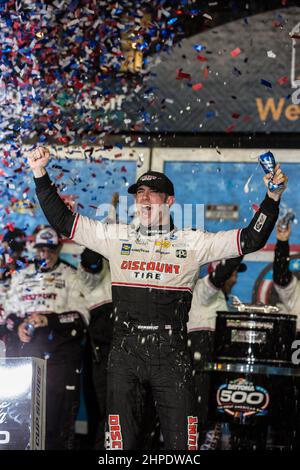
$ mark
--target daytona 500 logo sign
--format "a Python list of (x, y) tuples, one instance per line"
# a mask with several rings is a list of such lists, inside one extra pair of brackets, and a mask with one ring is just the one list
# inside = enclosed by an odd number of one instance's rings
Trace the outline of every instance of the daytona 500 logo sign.
[(236, 417), (256, 415), (257, 416), (267, 414), (268, 410), (267, 410), (270, 400), (268, 391), (263, 387), (255, 385), (243, 378), (239, 378), (235, 380), (221, 385), (217, 391), (216, 397), (217, 403), (217, 410), (220, 412), (226, 413)]

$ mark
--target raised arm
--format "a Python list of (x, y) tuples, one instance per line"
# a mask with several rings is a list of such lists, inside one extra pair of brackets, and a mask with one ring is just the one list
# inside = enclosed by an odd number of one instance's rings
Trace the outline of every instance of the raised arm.
[[(194, 241), (193, 248), (198, 254), (198, 258), (201, 264), (212, 261), (236, 257), (257, 251), (264, 247), (275, 225), (279, 212), (279, 204), (281, 195), (285, 188), (288, 179), (282, 172), (279, 164), (278, 164), (272, 181), (276, 184), (284, 183), (284, 187), (272, 192), (268, 191), (258, 210), (254, 215), (249, 225), (243, 229), (224, 231), (213, 233), (200, 232), (194, 235)], [(264, 176), (264, 182), (266, 187), (271, 176), (269, 174)]]
[(28, 155), (28, 161), (29, 165), (33, 172), (37, 195), (42, 209), (50, 225), (60, 233), (80, 244), (100, 253), (107, 256), (109, 252), (107, 240), (110, 238), (107, 234), (108, 229), (108, 225), (88, 218), (72, 212), (63, 201), (60, 197), (55, 186), (51, 181), (45, 169), (50, 157), (49, 151), (44, 147), (38, 147)]
[[(242, 255), (257, 251), (264, 247), (274, 227), (278, 217), (279, 211), (279, 204), (281, 195), (285, 189), (288, 180), (287, 176), (283, 174), (279, 164), (276, 164), (275, 173), (273, 179), (273, 184), (284, 184), (284, 187), (273, 192), (268, 189), (267, 194), (259, 209), (254, 216), (249, 225), (249, 226), (241, 230), (240, 237), (240, 247)], [(264, 176), (264, 182), (267, 188), (271, 173)]]
[(292, 273), (289, 268), (290, 253), (289, 246), (289, 239), (291, 232), (291, 227), (286, 228), (282, 228), (278, 225), (276, 228), (276, 235), (277, 241), (275, 249), (274, 257), (273, 270), (273, 277), (274, 283), (281, 287), (285, 287), (291, 282), (292, 278)]

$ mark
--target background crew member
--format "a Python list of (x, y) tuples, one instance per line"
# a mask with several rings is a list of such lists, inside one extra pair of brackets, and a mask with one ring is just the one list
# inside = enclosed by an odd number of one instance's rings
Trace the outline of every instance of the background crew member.
[(109, 351), (112, 340), (113, 324), (113, 310), (111, 288), (111, 280), (108, 262), (100, 254), (86, 248), (81, 255), (81, 262), (78, 268), (78, 274), (86, 301), (90, 316), (85, 354), (83, 383), (85, 399), (88, 417), (88, 425), (89, 445), (99, 450), (104, 450), (105, 436), (106, 405), (107, 385), (107, 367)]
[[(238, 273), (246, 271), (247, 267), (242, 261), (242, 256), (218, 263), (215, 267), (212, 262), (209, 268), (209, 274), (198, 280), (194, 288), (191, 309), (189, 313), (189, 320), (187, 326), (192, 365), (194, 372), (198, 422), (199, 422), (199, 442), (202, 443), (207, 432), (211, 427), (208, 421), (209, 399), (210, 395), (209, 390), (210, 377), (208, 373), (203, 371), (205, 363), (213, 361), (216, 317), (216, 311), (228, 311), (227, 299), (237, 281)], [(213, 433), (208, 434), (214, 442)], [(212, 441), (210, 444), (211, 448), (214, 444)], [(217, 439), (215, 439), (215, 444), (217, 444)]]
[(46, 413), (46, 449), (72, 449), (74, 445), (74, 424), (79, 405), (80, 375), (82, 352), (81, 344), (84, 334), (88, 317), (75, 270), (61, 260), (59, 254), (61, 247), (57, 233), (53, 228), (49, 227), (37, 232), (35, 244), (37, 255), (36, 262), (21, 271), (13, 274), (5, 305), (6, 323), (9, 332), (7, 344), (7, 357), (39, 357), (47, 360)]
[(26, 246), (26, 234), (20, 229), (16, 227), (15, 228), (6, 232), (2, 239), (0, 247), (0, 357), (1, 355), (1, 351), (5, 352), (5, 337), (7, 332), (6, 330), (4, 314), (4, 304), (6, 300), (8, 290), (10, 285), (12, 273), (20, 270), (27, 266), (28, 262), (21, 256)]
[(290, 314), (297, 315), (297, 336), (300, 336), (300, 282), (293, 273), (289, 269), (290, 256), (289, 241), (291, 233), (291, 224), (285, 227), (278, 223), (276, 227), (276, 235), (277, 241), (274, 254), (273, 273), (273, 278), (275, 290), (278, 294), (281, 304), (281, 311)]

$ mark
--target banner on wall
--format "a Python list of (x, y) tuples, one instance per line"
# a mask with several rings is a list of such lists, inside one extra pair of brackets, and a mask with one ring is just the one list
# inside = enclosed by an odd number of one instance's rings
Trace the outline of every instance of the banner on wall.
[[(156, 63), (147, 81), (147, 87), (142, 96), (136, 95), (132, 103), (124, 103), (125, 107), (133, 106), (131, 113), (133, 118), (140, 114), (143, 124), (143, 131), (196, 132), (300, 132), (300, 7), (293, 6), (269, 11), (227, 23), (207, 30), (183, 40), (173, 48), (172, 53), (166, 53), (156, 56)], [(143, 107), (145, 95), (151, 103), (146, 113)]]

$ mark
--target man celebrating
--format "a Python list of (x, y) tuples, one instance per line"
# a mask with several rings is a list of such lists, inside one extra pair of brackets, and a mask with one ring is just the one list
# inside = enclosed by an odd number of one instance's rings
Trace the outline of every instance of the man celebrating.
[[(51, 225), (78, 243), (104, 255), (110, 261), (114, 310), (114, 332), (108, 367), (108, 449), (136, 449), (140, 423), (141, 390), (145, 387), (150, 387), (157, 408), (166, 450), (197, 450), (197, 418), (193, 413), (193, 390), (191, 368), (187, 347), (186, 324), (190, 307), (193, 288), (197, 278), (200, 266), (211, 261), (239, 256), (262, 248), (270, 235), (278, 216), (278, 204), (283, 188), (267, 194), (260, 208), (247, 228), (215, 233), (206, 233), (200, 230), (178, 230), (174, 227), (169, 210), (174, 201), (174, 188), (172, 183), (164, 174), (150, 171), (140, 177), (127, 191), (135, 195), (139, 223), (135, 225), (105, 224), (71, 212), (64, 204), (46, 172), (45, 167), (49, 159), (49, 150), (40, 146), (30, 154), (28, 160), (34, 174), (38, 197), (43, 210)], [(286, 183), (287, 179), (277, 164), (273, 178), (275, 184)], [(272, 175), (265, 175), (264, 180), (266, 185)]]

